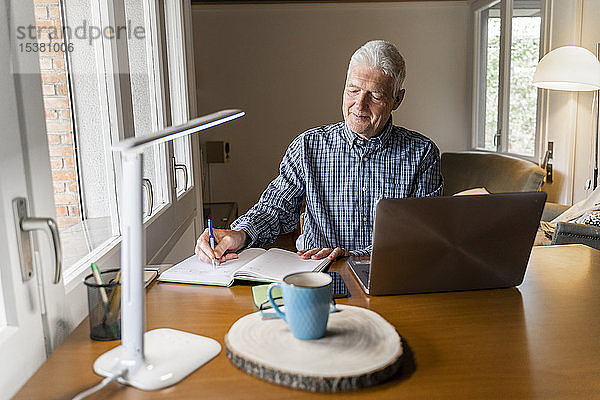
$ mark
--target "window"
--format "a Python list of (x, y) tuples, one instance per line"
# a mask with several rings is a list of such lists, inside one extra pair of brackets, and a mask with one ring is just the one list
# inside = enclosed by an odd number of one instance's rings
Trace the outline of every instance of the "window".
[[(188, 82), (186, 65), (182, 63), (169, 63), (169, 85), (171, 97), (171, 119), (175, 125), (183, 123), (190, 119), (190, 105), (188, 101)], [(186, 59), (186, 48), (185, 33), (183, 29), (185, 22), (184, 2), (175, 1), (166, 3), (165, 9), (167, 16), (166, 35), (168, 54), (169, 59), (177, 59), (182, 60)], [(187, 136), (173, 141), (173, 165), (175, 172), (175, 182), (176, 194), (178, 198), (194, 185), (191, 149), (191, 138)]]
[[(189, 96), (188, 81), (191, 55), (181, 50), (189, 47), (190, 27), (184, 27), (184, 9), (180, 6), (174, 14), (172, 3), (153, 0), (127, 0), (82, 2), (74, 0), (49, 0), (36, 3), (37, 28), (46, 42), (50, 34), (69, 51), (48, 54), (40, 58), (57, 215), (64, 252), (65, 283), (81, 281), (81, 275), (88, 272), (90, 261), (102, 262), (98, 264), (102, 269), (118, 265), (118, 252), (121, 234), (119, 209), (120, 185), (120, 155), (112, 151), (113, 144), (127, 137), (149, 135), (164, 127), (185, 122), (190, 116)], [(197, 207), (190, 139), (186, 138), (174, 145), (170, 143), (153, 146), (144, 152), (143, 176), (144, 214), (147, 262), (161, 262), (169, 250), (193, 221)], [(180, 172), (182, 164), (187, 166), (186, 174)]]
[(536, 126), (538, 91), (531, 83), (539, 57), (540, 49), (542, 12), (540, 0), (503, 0), (501, 1), (480, 1), (475, 3), (474, 12), (475, 55), (474, 63), (473, 142), (474, 148), (513, 154), (533, 159), (538, 158), (538, 134)]
[[(188, 79), (193, 73), (188, 5), (186, 30), (181, 24), (185, 14), (173, 15), (165, 4), (179, 1), (135, 0), (31, 0), (0, 3), (0, 88), (4, 96), (0, 113), (3, 129), (3, 144), (0, 153), (8, 168), (3, 167), (0, 218), (5, 224), (0, 234), (0, 248), (4, 262), (0, 272), (0, 354), (3, 360), (19, 360), (0, 368), (1, 397), (11, 397), (43, 360), (85, 316), (88, 310), (82, 280), (89, 272), (90, 260), (104, 268), (118, 267), (121, 235), (118, 222), (122, 216), (118, 201), (121, 197), (119, 155), (111, 149), (117, 141), (170, 125), (171, 105), (176, 102), (194, 115), (195, 109), (185, 93), (168, 91), (172, 80), (185, 87), (191, 87)], [(150, 148), (145, 171), (159, 193), (155, 208), (147, 208), (144, 222), (146, 262), (162, 262), (168, 255), (180, 259), (183, 252), (193, 252), (198, 193), (193, 185), (177, 197), (171, 163), (174, 153), (172, 144)], [(54, 254), (46, 238), (34, 233), (31, 248), (33, 279), (21, 279), (21, 259), (19, 255), (12, 204), (19, 198), (28, 199), (29, 216), (49, 217), (55, 207), (63, 249), (63, 286), (53, 284)], [(187, 52), (182, 56), (170, 56), (169, 46), (180, 41)], [(165, 25), (171, 18), (179, 33), (166, 42)], [(182, 145), (182, 151), (198, 156), (187, 140)], [(166, 74), (170, 65), (178, 66), (179, 74)], [(48, 170), (50, 164), (54, 186), (50, 185)], [(46, 119), (42, 120), (42, 93)], [(46, 128), (47, 136), (39, 135)]]
[[(49, 0), (45, 2), (35, 2), (35, 8), (36, 30), (34, 35), (40, 45), (51, 43), (53, 47), (51, 52), (38, 52), (41, 73), (42, 89), (49, 149), (55, 206), (57, 221), (63, 240), (70, 242), (82, 248), (74, 251), (74, 247), (70, 246), (65, 254), (65, 261), (67, 265), (73, 264), (72, 255), (81, 252), (88, 253), (84, 248), (93, 247), (96, 237), (83, 237), (80, 186), (77, 172), (75, 142), (72, 120), (72, 109), (70, 99), (71, 89), (69, 83), (65, 53), (66, 48), (61, 33), (62, 28), (61, 9), (58, 1)], [(90, 219), (90, 224), (97, 224), (97, 220)]]
[[(168, 125), (165, 93), (162, 89), (163, 77), (159, 39), (159, 20), (155, 4), (141, 0), (125, 0), (125, 15), (127, 22), (142, 29), (144, 40), (129, 35), (127, 41), (127, 50), (129, 62), (129, 76), (132, 106), (133, 128), (134, 136), (148, 136)], [(146, 221), (169, 203), (169, 192), (167, 178), (167, 145), (162, 144), (146, 149), (143, 154), (143, 178), (145, 182), (143, 194), (144, 203), (143, 208)]]
[(66, 53), (66, 65), (69, 87), (75, 164), (72, 177), (77, 183), (79, 196), (80, 214), (79, 218), (62, 227), (60, 232), (64, 250), (65, 283), (70, 279), (71, 268), (87, 269), (90, 258), (96, 261), (97, 253), (108, 246), (114, 246), (120, 236), (118, 208), (118, 162), (111, 150), (112, 144), (125, 136), (122, 120), (114, 117), (119, 115), (116, 109), (121, 100), (115, 90), (115, 84), (111, 84), (113, 65), (111, 58), (111, 42), (102, 37), (90, 37), (91, 29), (106, 26), (114, 26), (114, 17), (110, 16), (103, 2), (74, 2), (70, 0), (64, 0), (62, 4), (64, 31), (64, 41), (71, 46), (72, 51)]

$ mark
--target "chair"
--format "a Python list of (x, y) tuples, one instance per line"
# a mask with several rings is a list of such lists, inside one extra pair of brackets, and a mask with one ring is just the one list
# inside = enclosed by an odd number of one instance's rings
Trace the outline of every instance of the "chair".
[(444, 180), (444, 195), (451, 195), (467, 189), (483, 187), (492, 193), (511, 192), (539, 191), (543, 182), (544, 172), (538, 165), (530, 161), (497, 153), (478, 151), (466, 151), (462, 152), (446, 152), (441, 155), (441, 170)]

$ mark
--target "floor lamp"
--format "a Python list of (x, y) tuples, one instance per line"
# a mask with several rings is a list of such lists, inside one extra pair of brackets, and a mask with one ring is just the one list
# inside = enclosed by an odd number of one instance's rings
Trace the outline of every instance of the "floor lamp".
[(113, 150), (121, 153), (123, 171), (121, 205), (121, 225), (123, 238), (121, 250), (121, 332), (122, 344), (101, 355), (94, 363), (94, 369), (98, 374), (109, 377), (119, 376), (118, 381), (145, 390), (154, 390), (173, 385), (217, 355), (221, 349), (220, 344), (213, 339), (185, 332), (167, 328), (155, 329), (145, 333), (145, 292), (143, 280), (143, 269), (142, 178), (142, 153), (146, 147), (195, 133), (227, 122), (243, 116), (244, 112), (237, 110), (224, 110), (198, 118), (178, 126), (167, 128), (151, 136), (130, 138), (122, 141), (113, 146)]
[(598, 59), (598, 52), (600, 52), (600, 42), (597, 46), (597, 54), (596, 56), (588, 50), (584, 48), (576, 46), (566, 46), (555, 49), (545, 55), (539, 62), (536, 68), (533, 78), (533, 85), (540, 88), (565, 91), (596, 91), (596, 102), (594, 160), (593, 187), (596, 188), (598, 184), (598, 126), (600, 111), (598, 104), (600, 99), (600, 62)]

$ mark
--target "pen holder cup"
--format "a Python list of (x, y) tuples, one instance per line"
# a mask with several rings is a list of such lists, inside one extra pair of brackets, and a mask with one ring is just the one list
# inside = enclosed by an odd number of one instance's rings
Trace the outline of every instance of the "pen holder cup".
[(121, 284), (117, 281), (120, 269), (112, 269), (102, 272), (102, 276), (103, 284), (97, 284), (93, 274), (88, 275), (83, 282), (87, 288), (89, 312), (90, 336), (91, 339), (101, 341), (121, 340)]

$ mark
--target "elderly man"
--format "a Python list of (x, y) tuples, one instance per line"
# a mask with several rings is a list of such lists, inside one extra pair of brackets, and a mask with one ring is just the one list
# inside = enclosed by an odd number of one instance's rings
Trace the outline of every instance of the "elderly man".
[[(401, 55), (393, 45), (384, 41), (370, 41), (357, 50), (351, 58), (348, 68), (342, 107), (344, 121), (311, 129), (298, 136), (289, 146), (280, 165), (280, 175), (269, 184), (256, 205), (232, 223), (232, 230), (214, 230), (216, 245), (213, 256), (221, 262), (237, 258), (236, 252), (246, 247), (261, 246), (275, 240), (279, 234), (292, 231), (298, 223), (303, 201), (306, 201), (304, 224), (304, 246), (298, 253), (301, 258), (320, 259), (326, 257), (332, 260), (342, 255), (361, 255), (370, 254), (375, 207), (378, 199), (432, 196), (442, 194), (439, 151), (433, 142), (419, 133), (392, 124), (391, 113), (399, 107), (404, 97), (405, 62)], [(213, 255), (206, 229), (197, 241), (196, 253), (202, 261), (211, 262)]]

